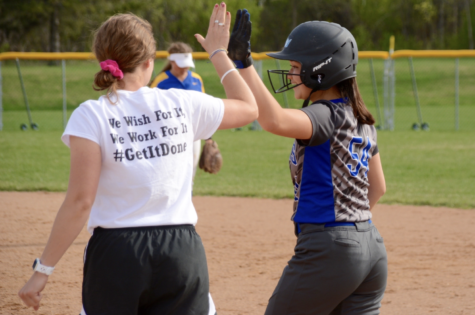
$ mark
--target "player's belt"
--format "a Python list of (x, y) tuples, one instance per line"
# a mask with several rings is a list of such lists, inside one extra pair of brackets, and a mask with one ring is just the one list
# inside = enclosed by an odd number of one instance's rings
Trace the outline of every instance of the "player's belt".
[(317, 223), (299, 223), (295, 222), (296, 231), (296, 235), (300, 234), (301, 230), (300, 225), (303, 224), (316, 225), (320, 226), (321, 230), (328, 227), (350, 226), (355, 226), (357, 227), (361, 225), (359, 224), (370, 224), (373, 222), (370, 220), (362, 222), (332, 222), (316, 224)]
[[(329, 223), (325, 223), (325, 227), (329, 227), (344, 226), (355, 226), (355, 222), (331, 222)], [(369, 223), (372, 223), (371, 220), (366, 221)]]

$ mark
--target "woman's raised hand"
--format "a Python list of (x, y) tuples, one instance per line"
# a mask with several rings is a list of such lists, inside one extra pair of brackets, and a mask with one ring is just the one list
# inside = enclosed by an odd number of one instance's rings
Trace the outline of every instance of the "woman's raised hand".
[(210, 54), (211, 54), (218, 49), (222, 49), (226, 50), (228, 46), (229, 40), (229, 31), (230, 27), (231, 17), (230, 13), (226, 11), (226, 5), (223, 1), (221, 4), (217, 4), (215, 5), (211, 16), (208, 31), (205, 39), (199, 34), (195, 34), (195, 36), (204, 49)]
[(230, 13), (226, 11), (226, 6), (223, 1), (220, 5), (216, 4), (211, 15), (207, 34), (205, 38), (198, 34), (194, 34), (198, 41), (208, 53), (224, 88), (227, 98), (223, 100), (224, 106), (224, 114), (219, 129), (229, 129), (243, 126), (258, 118), (258, 111), (255, 99), (249, 87), (235, 68), (235, 66), (226, 53), (229, 42), (231, 17)]

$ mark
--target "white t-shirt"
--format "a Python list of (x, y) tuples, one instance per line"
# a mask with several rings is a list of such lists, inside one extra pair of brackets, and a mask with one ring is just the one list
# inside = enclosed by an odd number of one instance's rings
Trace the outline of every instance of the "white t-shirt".
[(165, 90), (143, 87), (134, 92), (118, 90), (119, 102), (113, 105), (103, 95), (97, 100), (90, 100), (83, 103), (73, 112), (62, 138), (63, 142), (69, 146), (69, 135), (88, 139), (100, 145), (102, 156), (102, 166), (97, 194), (92, 208), (87, 230), (92, 234), (94, 227), (112, 228), (163, 225), (196, 224), (197, 216), (192, 199), (193, 141), (208, 138), (218, 129), (224, 114), (224, 105), (222, 100), (200, 92), (173, 89)]

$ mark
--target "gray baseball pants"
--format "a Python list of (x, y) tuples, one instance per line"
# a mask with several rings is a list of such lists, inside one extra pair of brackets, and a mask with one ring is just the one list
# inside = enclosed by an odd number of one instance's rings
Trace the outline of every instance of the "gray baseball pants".
[(383, 240), (375, 226), (368, 222), (359, 222), (352, 226), (345, 226), (327, 227), (323, 224), (301, 224), (294, 255), (288, 263), (273, 294), (270, 299), (265, 314), (270, 315), (329, 315), (346, 314), (357, 315), (367, 315), (380, 314), (379, 310), (385, 289), (387, 278), (387, 255)]

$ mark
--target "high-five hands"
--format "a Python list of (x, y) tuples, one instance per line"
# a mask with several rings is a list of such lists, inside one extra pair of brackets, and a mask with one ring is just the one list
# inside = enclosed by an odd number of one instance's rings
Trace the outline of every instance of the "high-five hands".
[(253, 61), (251, 55), (250, 39), (252, 30), (252, 25), (250, 19), (250, 14), (246, 9), (238, 10), (236, 14), (236, 18), (230, 38), (228, 49), (228, 54), (229, 58), (233, 61), (238, 69), (243, 69), (248, 67), (252, 65)]
[(208, 31), (205, 39), (201, 34), (195, 34), (195, 36), (198, 41), (206, 51), (210, 54), (218, 50), (226, 51), (229, 41), (229, 33), (231, 18), (230, 13), (226, 11), (226, 5), (223, 1), (221, 4), (216, 4), (214, 8), (211, 16)]

